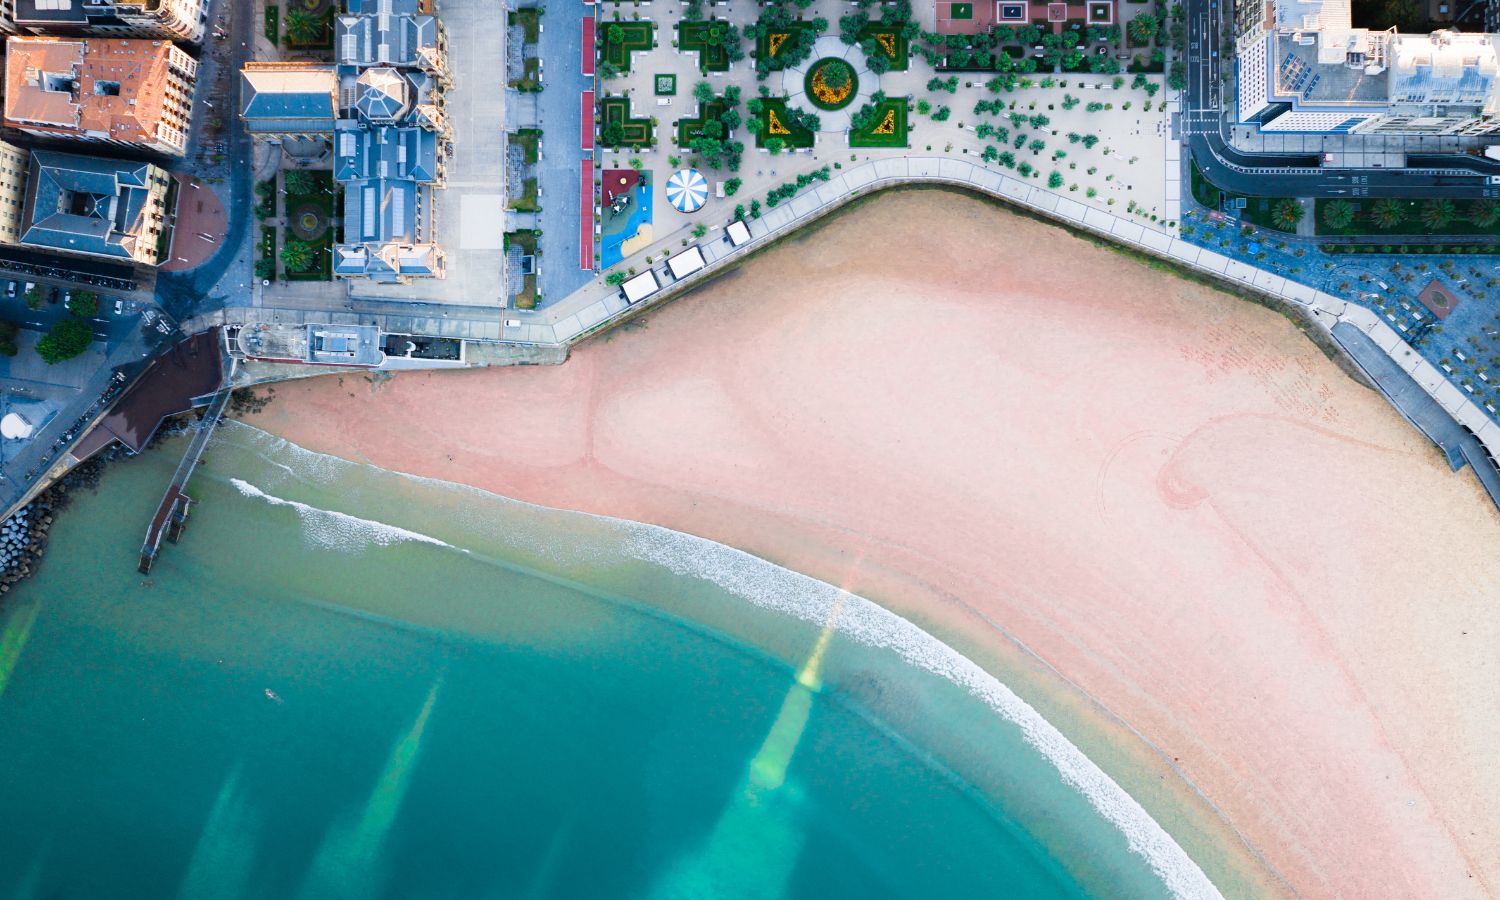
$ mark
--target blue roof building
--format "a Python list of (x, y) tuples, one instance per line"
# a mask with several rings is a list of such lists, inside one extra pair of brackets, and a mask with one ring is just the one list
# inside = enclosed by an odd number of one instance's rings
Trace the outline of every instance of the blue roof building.
[(18, 243), (53, 250), (156, 265), (160, 260), (158, 247), (167, 222), (171, 179), (166, 171), (154, 165), (37, 149), (31, 155), (21, 219), (22, 228)]

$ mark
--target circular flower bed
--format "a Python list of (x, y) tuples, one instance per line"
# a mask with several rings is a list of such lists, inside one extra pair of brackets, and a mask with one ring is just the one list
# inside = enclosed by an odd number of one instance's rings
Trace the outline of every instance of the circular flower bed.
[(848, 105), (855, 99), (858, 89), (858, 81), (854, 68), (845, 60), (834, 57), (820, 59), (810, 67), (805, 78), (805, 88), (808, 99), (815, 107), (825, 110), (838, 110)]

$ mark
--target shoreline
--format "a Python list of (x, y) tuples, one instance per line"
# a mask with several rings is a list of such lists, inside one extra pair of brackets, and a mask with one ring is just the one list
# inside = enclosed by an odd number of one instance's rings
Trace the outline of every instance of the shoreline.
[[(1162, 805), (1196, 787), (1232, 826), (1192, 854), (1260, 855), (1297, 892), (1315, 896), (1380, 887), (1459, 896), (1482, 892), (1493, 834), (1458, 835), (1447, 822), (1492, 820), (1495, 781), (1473, 764), (1491, 729), (1481, 719), (1493, 703), (1461, 680), (1496, 621), (1479, 603), (1486, 586), (1453, 574), (1497, 524), (1473, 485), (1457, 483), (1381, 396), (1354, 387), (1277, 315), (1152, 271), (989, 205), (937, 198), (895, 194), (757, 260), (757, 285), (724, 280), (634, 327), (579, 347), (571, 366), (407, 377), (376, 385), (336, 379), (283, 386), (258, 424), (315, 450), (538, 503), (646, 521), (709, 538), (881, 602), (989, 669), (1010, 652), (992, 622), (1144, 738), (1120, 742), (1160, 758), (1161, 775), (1125, 787), (1181, 841), (1193, 839)], [(1395, 521), (1370, 478), (1407, 499), (1409, 521)], [(1399, 546), (1425, 560), (1420, 581), (1380, 548)], [(1038, 710), (1071, 737), (1070, 710)], [(933, 234), (933, 223), (958, 219), (972, 226)], [(1290, 530), (1283, 510), (1306, 508)], [(1119, 778), (1092, 746), (1080, 748)], [(1474, 640), (1454, 644), (1459, 623)]]
[[(503, 554), (486, 546), (491, 539), (503, 539), (503, 526), (514, 516), (543, 520), (536, 531), (544, 533), (579, 517), (604, 531), (625, 557), (674, 576), (710, 583), (742, 603), (833, 631), (865, 647), (892, 651), (904, 665), (944, 680), (978, 700), (1002, 720), (1018, 727), (1031, 747), (1048, 761), (1069, 788), (1082, 796), (1102, 819), (1112, 824), (1176, 897), (1216, 896), (1204, 873), (1175, 840), (1122, 786), (1007, 683), (919, 625), (872, 600), (710, 539), (656, 525), (595, 513), (558, 509), (498, 495), (474, 486), (333, 457), (338, 465), (370, 470), (444, 492), (455, 492), (463, 504), (501, 504), (500, 511), (486, 510), (499, 523), (469, 533), (474, 543), (458, 544), (459, 537), (399, 515), (372, 519), (287, 498), (234, 476), (227, 480), (240, 495), (273, 505), (297, 508), (306, 528), (311, 521), (355, 522), (382, 535), (375, 542), (402, 541), (426, 543), (463, 553)], [(507, 564), (536, 577), (560, 579), (570, 587), (616, 603), (609, 590), (590, 576), (548, 573), (553, 561), (544, 562), (546, 543), (528, 530), (507, 541)], [(282, 469), (282, 460), (324, 456), (241, 420), (229, 427), (245, 429), (230, 440), (237, 450), (248, 449)], [(723, 629), (712, 617), (693, 618), (693, 608), (658, 608), (643, 597), (625, 601), (692, 628)], [(779, 653), (757, 646), (752, 637), (729, 629), (721, 637), (731, 645), (746, 644), (779, 660)], [(333, 475), (321, 459), (313, 469), (341, 484), (350, 476), (347, 470)], [(979, 790), (987, 805), (995, 802), (979, 785), (958, 777), (967, 788)], [(782, 662), (796, 668), (798, 655)]]

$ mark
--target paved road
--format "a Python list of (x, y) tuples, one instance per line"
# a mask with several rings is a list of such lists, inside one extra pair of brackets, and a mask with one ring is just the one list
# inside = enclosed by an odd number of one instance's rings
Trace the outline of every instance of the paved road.
[[(224, 163), (216, 167), (186, 163), (175, 168), (199, 175), (224, 177), (229, 186), (229, 199), (226, 206), (229, 228), (216, 253), (203, 266), (184, 272), (157, 274), (156, 299), (161, 308), (179, 320), (226, 305), (226, 291), (239, 289), (237, 284), (223, 286), (219, 284), (248, 241), (251, 222), (250, 201), (253, 178), (250, 137), (237, 120), (240, 84), (237, 73), (250, 56), (254, 29), (252, 0), (219, 0), (211, 7), (210, 18), (226, 10), (230, 14), (229, 36), (222, 46), (228, 50), (214, 61), (214, 66), (230, 68), (228, 95), (212, 99), (226, 124), (223, 140), (227, 145)], [(205, 122), (216, 111), (196, 102), (188, 160), (192, 160), (205, 133)], [(216, 45), (211, 35), (205, 40), (203, 58), (208, 60)], [(200, 90), (208, 89), (210, 75), (206, 74)], [(247, 305), (247, 295), (233, 305)], [(213, 294), (217, 286), (221, 293)]]

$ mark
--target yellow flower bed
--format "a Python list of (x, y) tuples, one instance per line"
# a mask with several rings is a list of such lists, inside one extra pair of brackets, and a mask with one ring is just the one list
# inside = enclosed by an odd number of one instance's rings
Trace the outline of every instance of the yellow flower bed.
[(810, 85), (815, 97), (819, 102), (828, 106), (836, 106), (847, 100), (854, 89), (854, 85), (852, 79), (840, 88), (829, 87), (825, 79), (825, 70), (821, 70), (814, 74)]
[(772, 135), (788, 135), (791, 133), (779, 119), (775, 111), (770, 109), (766, 110), (768, 117), (768, 133)]

